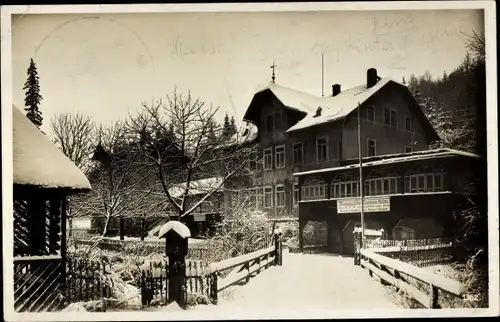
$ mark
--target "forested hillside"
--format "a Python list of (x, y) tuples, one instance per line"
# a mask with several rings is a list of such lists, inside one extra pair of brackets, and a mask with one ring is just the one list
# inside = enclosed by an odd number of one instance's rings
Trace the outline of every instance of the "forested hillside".
[[(428, 72), (418, 76), (412, 75), (403, 80), (415, 96), (417, 101), (437, 131), (441, 141), (435, 143), (436, 147), (446, 147), (476, 153), (486, 158), (486, 65), (485, 42), (484, 34), (473, 33), (466, 45), (468, 51), (460, 64), (449, 75), (445, 72), (441, 75), (432, 75)], [(466, 278), (468, 286), (473, 293), (479, 294), (479, 300), (480, 306), (484, 307), (488, 305), (488, 213), (487, 202), (488, 198), (486, 160), (483, 167), (477, 167), (471, 170), (477, 179), (474, 183), (473, 193), (464, 193), (463, 203), (457, 204), (457, 210), (455, 216), (456, 233), (455, 238), (455, 245), (464, 251), (467, 264), (461, 269)]]
[(431, 75), (428, 71), (421, 76), (412, 75), (403, 80), (415, 96), (422, 109), (426, 114), (436, 129), (442, 141), (437, 146), (453, 148), (485, 155), (485, 137), (486, 132), (485, 119), (486, 110), (485, 97), (486, 90), (485, 67), (485, 45), (484, 34), (474, 34), (467, 43), (468, 51), (461, 64), (448, 74), (445, 70), (442, 75)]

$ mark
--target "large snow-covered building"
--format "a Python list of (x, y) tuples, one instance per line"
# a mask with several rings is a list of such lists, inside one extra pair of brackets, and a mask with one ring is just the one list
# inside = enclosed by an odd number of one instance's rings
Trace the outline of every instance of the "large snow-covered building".
[(250, 188), (254, 195), (255, 207), (264, 209), (271, 218), (294, 217), (299, 219), (301, 235), (304, 227), (310, 221), (321, 222), (327, 233), (327, 241), (332, 251), (347, 253), (352, 252), (352, 227), (360, 221), (359, 199), (359, 157), (362, 156), (364, 194), (371, 197), (366, 203), (366, 228), (383, 228), (388, 238), (416, 238), (439, 237), (451, 233), (447, 229), (456, 200), (453, 196), (463, 192), (468, 183), (474, 179), (472, 169), (479, 158), (474, 154), (451, 150), (428, 150), (431, 144), (439, 140), (437, 133), (406, 86), (390, 78), (380, 78), (376, 70), (372, 68), (367, 70), (365, 83), (343, 91), (340, 84), (333, 85), (331, 94), (325, 97), (319, 97), (284, 87), (273, 82), (255, 94), (244, 116), (244, 120), (255, 125), (258, 130), (257, 142), (260, 152), (249, 166), (255, 169)]

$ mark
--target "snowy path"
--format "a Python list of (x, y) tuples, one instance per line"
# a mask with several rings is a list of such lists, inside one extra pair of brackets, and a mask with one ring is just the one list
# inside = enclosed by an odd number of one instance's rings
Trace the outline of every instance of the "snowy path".
[(331, 310), (340, 309), (361, 309), (365, 310), (376, 309), (394, 309), (399, 307), (392, 300), (386, 289), (377, 281), (369, 277), (367, 271), (355, 266), (352, 258), (345, 258), (327, 254), (309, 255), (284, 253), (283, 266), (272, 266), (265, 271), (250, 280), (248, 284), (234, 289), (228, 298), (220, 300), (218, 306), (234, 309), (257, 310), (275, 308), (279, 310), (299, 307), (309, 309)]
[(198, 305), (185, 311), (174, 305), (164, 307), (147, 309), (143, 311), (168, 313), (170, 318), (181, 319), (202, 319), (215, 320), (233, 318), (267, 318), (271, 317), (290, 318), (310, 318), (317, 315), (325, 318), (337, 316), (342, 316), (342, 312), (347, 311), (370, 315), (380, 310), (387, 310), (402, 309), (392, 299), (386, 288), (377, 281), (369, 276), (367, 271), (354, 265), (352, 258), (345, 258), (327, 254), (310, 255), (290, 254), (286, 251), (283, 255), (283, 266), (272, 266), (253, 278), (245, 285), (233, 287), (227, 296), (219, 296), (219, 305)]
[[(210, 320), (288, 318), (329, 318), (350, 316), (357, 317), (373, 317), (378, 315), (387, 317), (387, 311), (391, 317), (395, 310), (400, 310), (404, 308), (396, 304), (393, 295), (375, 279), (371, 278), (366, 270), (354, 265), (352, 258), (345, 258), (328, 254), (290, 254), (284, 250), (283, 259), (283, 266), (272, 266), (251, 279), (246, 285), (230, 287), (228, 294), (220, 294), (218, 305), (200, 305), (183, 310), (173, 303), (167, 306), (146, 308), (136, 312), (142, 317), (147, 317), (149, 313), (157, 314), (163, 318), (168, 316), (168, 320)], [(130, 312), (134, 310), (117, 310)]]

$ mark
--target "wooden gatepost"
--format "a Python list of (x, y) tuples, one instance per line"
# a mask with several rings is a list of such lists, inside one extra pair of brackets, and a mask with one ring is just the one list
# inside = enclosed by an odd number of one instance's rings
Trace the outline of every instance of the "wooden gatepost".
[(91, 187), (89, 181), (73, 162), (64, 155), (38, 128), (27, 119), (20, 110), (13, 106), (12, 116), (13, 126), (13, 217), (14, 224), (13, 239), (14, 272), (13, 276), (14, 308), (16, 312), (38, 312), (59, 310), (67, 304), (68, 297), (66, 280), (66, 218), (68, 206), (68, 196), (80, 192), (89, 191)]
[(167, 305), (175, 301), (181, 308), (186, 308), (187, 301), (186, 278), (186, 268), (185, 257), (188, 252), (188, 239), (191, 235), (189, 228), (179, 221), (170, 221), (162, 226), (158, 234), (159, 238), (165, 238), (166, 255), (168, 259), (168, 272), (167, 276), (168, 283), (167, 296)]
[(360, 264), (361, 256), (360, 252), (362, 247), (363, 247), (362, 242), (362, 232), (361, 228), (357, 227), (356, 227), (353, 232), (354, 238), (354, 265), (359, 266)]

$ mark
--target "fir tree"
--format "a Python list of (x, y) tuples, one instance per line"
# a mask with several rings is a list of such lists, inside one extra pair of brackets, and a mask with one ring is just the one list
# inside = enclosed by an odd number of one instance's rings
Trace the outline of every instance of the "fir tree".
[(222, 132), (222, 136), (225, 138), (227, 138), (231, 137), (231, 125), (229, 117), (227, 113), (227, 111), (224, 118), (224, 120)]
[(207, 137), (208, 142), (211, 144), (216, 144), (218, 139), (217, 140), (217, 135), (216, 133), (218, 129), (218, 125), (216, 121), (212, 119), (209, 122)]
[(32, 58), (28, 70), (27, 69), (28, 78), (23, 88), (25, 91), (25, 109), (27, 118), (39, 128), (42, 124), (43, 119), (41, 111), (39, 109), (39, 105), (42, 99), (40, 92), (39, 79), (37, 68)]
[(448, 75), (446, 71), (444, 71), (442, 79), (443, 83), (447, 82), (448, 78)]
[(406, 82), (405, 77), (402, 77), (402, 84), (406, 85)]
[(230, 120), (230, 132), (231, 136), (237, 133), (237, 128), (234, 116), (232, 116)]

